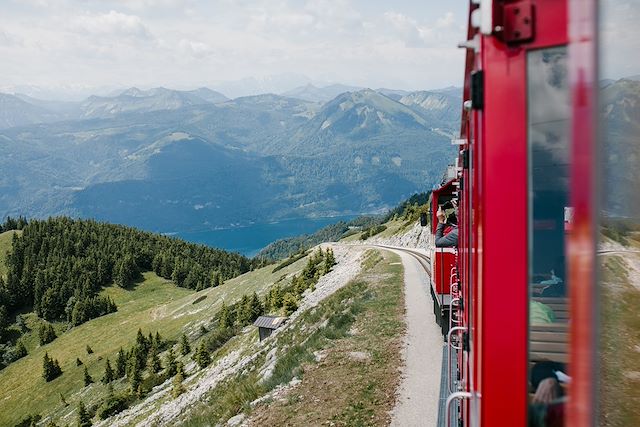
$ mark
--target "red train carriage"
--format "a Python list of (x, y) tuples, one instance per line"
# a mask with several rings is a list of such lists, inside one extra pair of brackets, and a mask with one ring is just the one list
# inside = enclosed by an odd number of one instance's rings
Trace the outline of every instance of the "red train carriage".
[[(438, 223), (437, 214), (437, 210), (439, 206), (443, 206), (457, 198), (457, 188), (458, 183), (457, 179), (450, 179), (437, 189), (432, 191), (429, 202), (430, 208), (430, 229), (432, 237), (429, 241), (427, 250), (430, 258), (430, 290), (434, 305), (434, 313), (438, 324), (441, 328), (443, 335), (446, 336), (450, 327), (451, 284), (454, 279), (453, 275), (456, 273), (456, 259), (457, 249), (450, 247), (436, 247), (434, 239)], [(457, 171), (453, 170), (453, 176), (455, 177)]]
[[(459, 422), (463, 426), (524, 426), (537, 417), (537, 425), (589, 426), (594, 424), (594, 275), (596, 211), (594, 205), (595, 99), (597, 83), (595, 71), (595, 0), (475, 0), (470, 2), (468, 36), (460, 46), (467, 49), (462, 122), (457, 177), (433, 193), (432, 216), (439, 200), (458, 193), (459, 240), (454, 269), (449, 267), (453, 255), (437, 251), (432, 256), (432, 292), (443, 315), (450, 285), (451, 317), (448, 345), (451, 362), (447, 384), (450, 389), (445, 416), (447, 423)], [(536, 389), (533, 372), (541, 366), (554, 366), (552, 383), (561, 388), (555, 401), (541, 406), (532, 399)], [(443, 277), (433, 277), (442, 269)]]

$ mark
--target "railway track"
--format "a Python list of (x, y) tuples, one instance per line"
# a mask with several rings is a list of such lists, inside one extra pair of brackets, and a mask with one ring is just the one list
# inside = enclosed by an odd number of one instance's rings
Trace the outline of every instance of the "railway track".
[(418, 251), (409, 248), (405, 248), (385, 245), (372, 245), (374, 246), (386, 249), (391, 249), (407, 253), (417, 260), (430, 278), (431, 276), (431, 258), (427, 255)]

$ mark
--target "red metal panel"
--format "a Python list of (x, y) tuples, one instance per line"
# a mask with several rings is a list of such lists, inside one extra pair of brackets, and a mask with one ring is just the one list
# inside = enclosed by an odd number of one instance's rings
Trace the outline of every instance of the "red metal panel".
[(452, 267), (455, 265), (455, 254), (446, 250), (436, 249), (433, 255), (433, 264), (431, 277), (434, 288), (435, 294), (450, 294), (450, 275)]
[(500, 425), (511, 426), (526, 425), (527, 351), (527, 196), (526, 91), (525, 82), (526, 56), (523, 48), (510, 48), (495, 38), (485, 38), (482, 49), (485, 78), (485, 108), (481, 115), (482, 131), (480, 142), (482, 169), (480, 179), (480, 192), (482, 240), (482, 280), (479, 291), (482, 295), (480, 326), (482, 331), (481, 389), (481, 426), (493, 426), (499, 420)]
[(570, 0), (569, 82), (572, 102), (571, 153), (573, 160), (571, 174), (571, 204), (574, 208), (574, 227), (569, 236), (568, 253), (571, 328), (570, 343), (570, 369), (572, 377), (569, 393), (570, 397), (567, 413), (569, 425), (577, 427), (595, 425), (595, 396), (594, 389), (596, 320), (594, 315), (595, 301), (595, 260), (597, 223), (596, 194), (596, 113), (597, 78), (596, 65), (596, 0)]

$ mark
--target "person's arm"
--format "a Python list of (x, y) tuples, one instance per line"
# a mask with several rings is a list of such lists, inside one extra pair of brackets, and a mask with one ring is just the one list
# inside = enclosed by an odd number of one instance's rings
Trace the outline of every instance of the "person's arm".
[(435, 247), (453, 247), (457, 246), (458, 242), (458, 228), (456, 227), (447, 234), (443, 236), (443, 232), (445, 225), (444, 223), (439, 223), (436, 230), (435, 239)]

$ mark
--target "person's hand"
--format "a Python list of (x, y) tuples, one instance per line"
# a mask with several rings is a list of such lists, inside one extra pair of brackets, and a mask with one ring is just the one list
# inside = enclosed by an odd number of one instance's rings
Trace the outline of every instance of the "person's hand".
[(547, 405), (559, 397), (559, 384), (556, 378), (546, 378), (540, 382), (533, 398), (533, 404), (543, 404)]
[(446, 217), (445, 212), (439, 207), (438, 211), (437, 212), (437, 216), (439, 223), (445, 223)]

